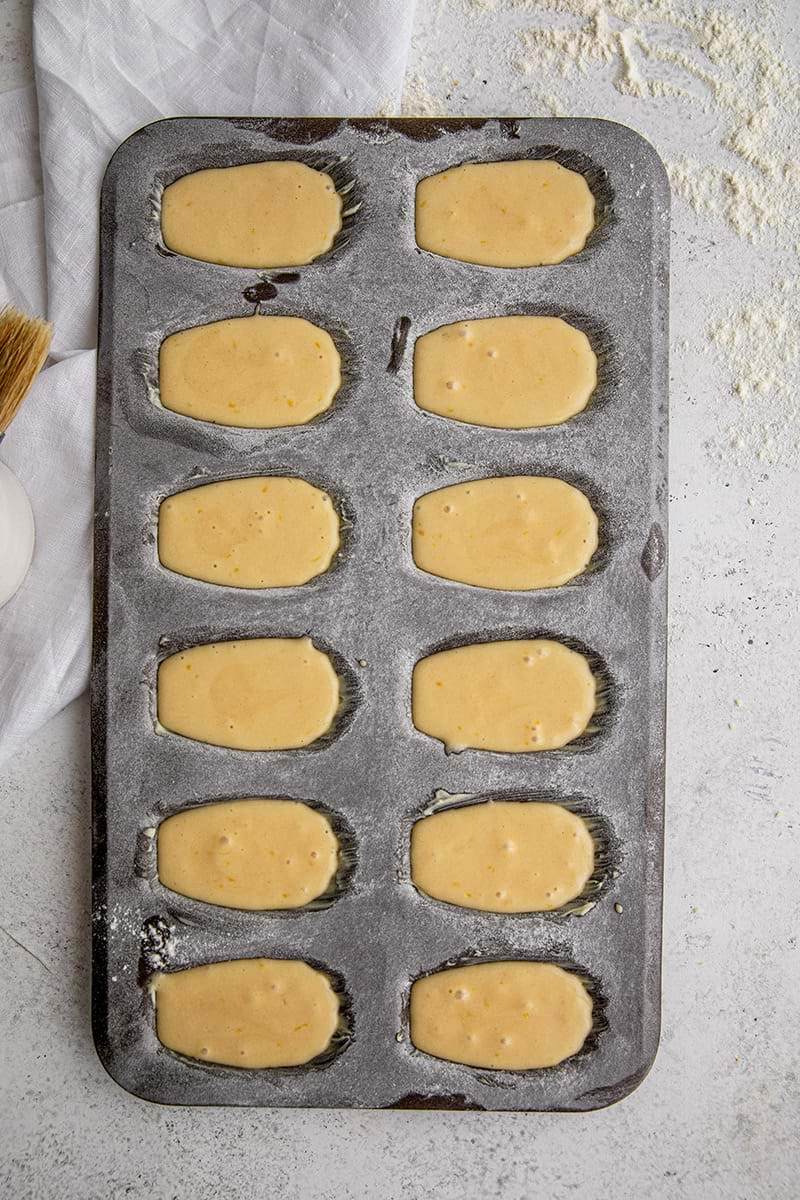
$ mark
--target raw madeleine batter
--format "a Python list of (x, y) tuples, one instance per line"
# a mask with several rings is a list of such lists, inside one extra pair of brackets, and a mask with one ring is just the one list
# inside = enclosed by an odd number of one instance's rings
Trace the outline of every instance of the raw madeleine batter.
[(339, 1002), (327, 975), (298, 960), (255, 958), (219, 962), (155, 976), (152, 984), (156, 1008), (156, 1030), (159, 1040), (169, 1049), (195, 1059), (241, 1067), (258, 1068), (293, 1066), (309, 1062), (327, 1048), (339, 1022)]
[(490, 589), (527, 590), (560, 586), (584, 571), (598, 545), (598, 520), (585, 494), (561, 480), (547, 477), (511, 476), (471, 481), (443, 488), (420, 497), (414, 505), (412, 528), (412, 550), (415, 563), (422, 570), (447, 579)]
[(159, 395), (163, 408), (200, 420), (233, 427), (272, 428), (305, 424), (330, 407), (341, 384), (341, 360), (335, 345), (328, 332), (301, 318), (258, 315), (224, 320), (190, 328), (168, 336), (161, 345), (159, 359)]
[(462, 164), (422, 180), (416, 188), (416, 241), (421, 248), (446, 257), (477, 264), (500, 267), (524, 267), (558, 263), (582, 250), (595, 222), (594, 197), (584, 177), (550, 160), (518, 160), (498, 162)]
[(284, 587), (301, 585), (327, 570), (339, 545), (339, 519), (329, 495), (301, 479), (288, 477), (254, 476), (202, 485), (167, 498), (160, 505), (158, 523), (158, 558), (166, 568), (189, 577), (213, 583), (246, 588)]
[(328, 655), (316, 649), (309, 637), (303, 638), (256, 638), (194, 646), (164, 659), (158, 668), (157, 697), (158, 720), (165, 729), (191, 739), (235, 749), (254, 750), (294, 749), (312, 744), (330, 728), (340, 702), (339, 679)]
[(510, 316), (470, 320), (440, 327), (417, 338), (414, 354), (414, 399), (419, 408), (443, 417), (476, 425), (509, 429), (541, 427), (562, 423), (584, 409), (597, 384), (597, 358), (586, 335), (560, 318), (549, 316)]
[(518, 640), (477, 643), (435, 653), (416, 662), (412, 680), (412, 721), (418, 730), (442, 741), (449, 752), (470, 748), (515, 753), (561, 748), (584, 732), (596, 707), (596, 682), (585, 656), (549, 639)]
[(507, 961), (476, 964), (443, 970), (415, 981), (410, 995), (410, 1036), (417, 1049), (442, 1059), (480, 1067), (503, 1069), (527, 1069), (553, 1066), (579, 1051), (592, 1027), (592, 999), (579, 977), (553, 964), (523, 961)]
[(558, 803), (490, 801), (447, 809), (419, 820), (413, 827), (411, 839), (411, 875), (416, 886), (433, 898), (472, 909), (497, 912), (530, 912), (555, 910), (582, 893), (594, 869), (594, 842), (585, 821)]
[(179, 812), (161, 823), (157, 837), (158, 877), (164, 886), (179, 894), (218, 905), (253, 910), (301, 908), (326, 891), (338, 866), (338, 840), (326, 816), (300, 801), (254, 798), (206, 804)]
[(202, 170), (183, 176), (165, 188), (162, 201), (161, 224), (165, 246), (177, 253), (204, 261), (233, 266), (258, 268), (305, 265), (330, 250), (341, 227), (341, 199), (330, 176), (295, 161), (272, 161), (232, 167)]

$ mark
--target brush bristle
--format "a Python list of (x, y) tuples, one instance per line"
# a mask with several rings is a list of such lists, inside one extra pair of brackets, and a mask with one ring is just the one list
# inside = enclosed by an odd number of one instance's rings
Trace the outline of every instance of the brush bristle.
[(0, 309), (0, 434), (4, 433), (13, 419), (47, 357), (53, 330), (52, 325), (37, 318), (31, 317), (12, 306), (8, 305)]

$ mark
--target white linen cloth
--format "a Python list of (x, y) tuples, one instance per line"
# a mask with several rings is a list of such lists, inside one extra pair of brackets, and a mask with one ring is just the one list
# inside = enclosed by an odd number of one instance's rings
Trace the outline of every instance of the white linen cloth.
[(0, 611), (0, 762), (12, 755), (24, 740), (86, 687), (90, 653), (92, 479), (96, 321), (98, 196), (103, 172), (116, 146), (138, 127), (166, 115), (366, 115), (399, 100), (413, 22), (412, 0), (34, 0), (34, 58), (36, 86), (0, 95), (0, 303), (9, 301), (55, 322), (52, 362), (41, 374), (0, 448), (1, 456), (26, 487), (34, 512), (37, 539), (31, 571), (16, 597)]

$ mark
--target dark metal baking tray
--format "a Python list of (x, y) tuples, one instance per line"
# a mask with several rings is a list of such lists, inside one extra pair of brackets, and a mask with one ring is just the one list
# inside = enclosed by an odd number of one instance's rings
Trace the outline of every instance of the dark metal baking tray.
[[(101, 1060), (121, 1086), (153, 1101), (190, 1104), (588, 1110), (619, 1100), (641, 1081), (655, 1056), (659, 1030), (666, 612), (668, 187), (663, 167), (647, 141), (621, 125), (590, 119), (357, 120), (177, 119), (147, 125), (118, 148), (105, 176), (101, 205), (101, 295), (97, 406), (96, 577), (92, 688), (94, 880), (93, 1028)], [(468, 911), (427, 900), (410, 883), (407, 858), (410, 826), (441, 790), (456, 795), (556, 796), (595, 816), (604, 834), (602, 887), (576, 911), (519, 917)], [(594, 732), (572, 749), (519, 756), (469, 751), (454, 756), (413, 728), (409, 712), (412, 663), (441, 644), (541, 632), (578, 641), (607, 675), (609, 706)], [(351, 686), (352, 717), (324, 749), (270, 753), (238, 752), (195, 743), (157, 728), (154, 689), (158, 660), (179, 646), (234, 637), (307, 634), (336, 651)], [(581, 479), (603, 514), (603, 547), (598, 567), (563, 588), (531, 593), (495, 592), (446, 582), (416, 570), (410, 554), (410, 514), (415, 496), (454, 481), (519, 471)], [(187, 805), (248, 794), (311, 800), (336, 815), (351, 861), (331, 902), (296, 913), (244, 913), (185, 900), (165, 890), (155, 877), (152, 832), (161, 820)], [(151, 972), (236, 956), (300, 957), (328, 968), (344, 993), (348, 1029), (325, 1060), (302, 1068), (253, 1071), (191, 1061), (167, 1051), (156, 1039), (148, 981)], [(565, 314), (588, 331), (600, 354), (601, 386), (587, 410), (561, 426), (523, 432), (479, 428), (424, 414), (412, 402), (413, 340), (425, 331), (461, 319), (523, 312)], [(296, 473), (328, 487), (351, 526), (335, 569), (302, 588), (245, 592), (192, 581), (159, 566), (155, 543), (156, 513), (163, 496), (201, 482), (251, 473)], [(162, 338), (181, 328), (255, 311), (304, 316), (331, 330), (344, 358), (345, 383), (329, 414), (305, 427), (260, 431), (223, 428), (170, 413), (158, 404), (157, 355)], [(530, 957), (566, 963), (589, 980), (596, 999), (596, 1027), (581, 1054), (547, 1071), (487, 1071), (437, 1060), (413, 1049), (407, 1030), (407, 996), (412, 979), (446, 963), (489, 957)], [(489, 269), (422, 253), (414, 243), (413, 198), (417, 180), (459, 162), (549, 156), (584, 172), (596, 195), (599, 225), (583, 252), (556, 267)], [(164, 185), (189, 171), (276, 157), (298, 159), (329, 170), (346, 198), (346, 225), (330, 255), (297, 270), (266, 272), (210, 265), (172, 254), (160, 243), (159, 206)]]

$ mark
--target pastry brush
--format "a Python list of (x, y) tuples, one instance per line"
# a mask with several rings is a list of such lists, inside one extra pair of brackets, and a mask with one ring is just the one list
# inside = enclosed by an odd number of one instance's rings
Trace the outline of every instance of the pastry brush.
[[(47, 357), (52, 335), (52, 326), (48, 323), (27, 315), (9, 304), (0, 309), (0, 437), (1, 441)], [(29, 500), (20, 482), (6, 465), (0, 461), (0, 607), (15, 594), (26, 575), (32, 558), (34, 542), (34, 520)]]

